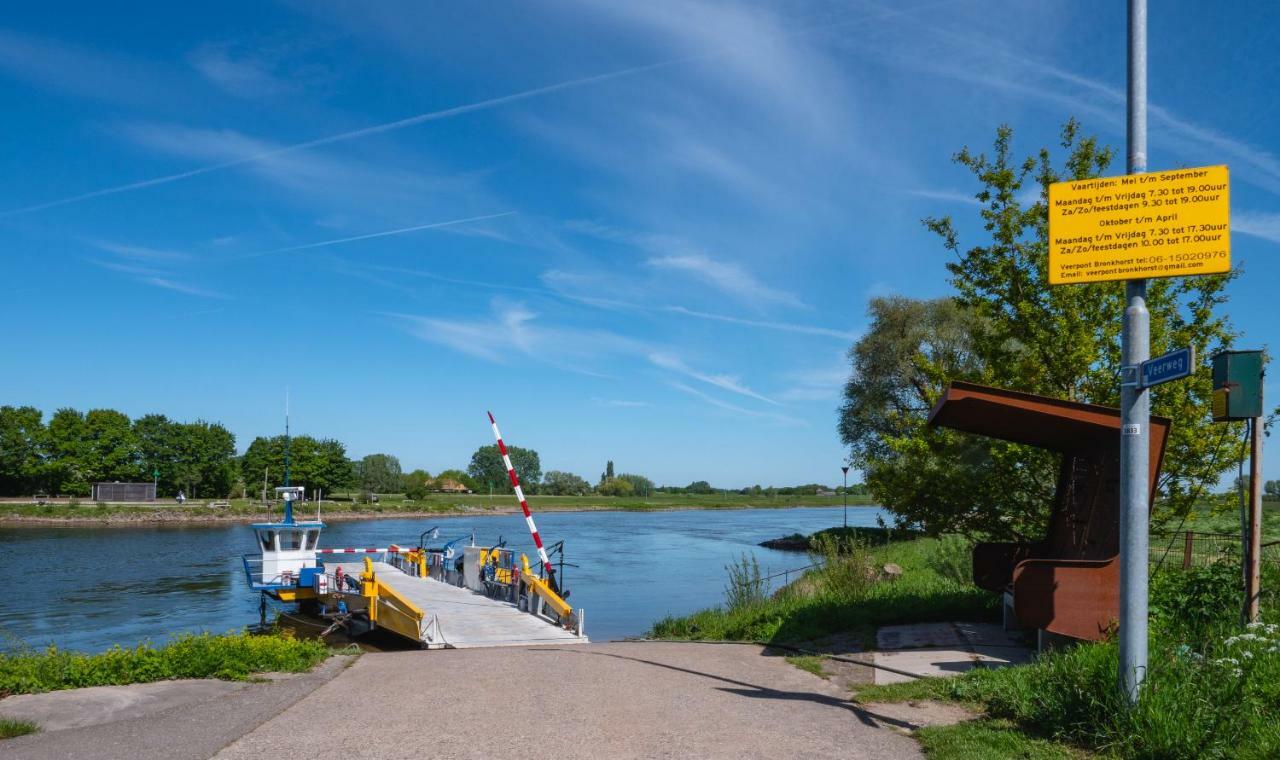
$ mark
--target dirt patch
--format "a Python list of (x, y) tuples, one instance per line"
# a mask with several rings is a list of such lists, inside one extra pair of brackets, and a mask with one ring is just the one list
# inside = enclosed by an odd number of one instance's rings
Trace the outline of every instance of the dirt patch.
[(978, 717), (977, 713), (959, 705), (928, 700), (920, 700), (900, 703), (870, 703), (859, 705), (862, 711), (872, 717), (908, 732), (912, 732), (922, 727), (952, 725)]

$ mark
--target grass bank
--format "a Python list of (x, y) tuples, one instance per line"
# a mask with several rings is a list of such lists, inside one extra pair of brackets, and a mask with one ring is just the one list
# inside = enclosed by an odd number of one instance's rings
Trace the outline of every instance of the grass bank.
[(975, 587), (968, 581), (970, 544), (957, 538), (931, 538), (883, 543), (882, 534), (854, 529), (833, 529), (815, 542), (814, 557), (822, 565), (773, 593), (749, 559), (731, 570), (726, 604), (682, 617), (669, 617), (655, 623), (649, 634), (654, 638), (758, 641), (776, 643), (804, 642), (833, 635), (852, 635), (871, 648), (876, 627), (897, 623), (995, 619), (998, 609), (996, 597)]
[[(39, 504), (12, 500), (0, 502), (0, 524), (123, 524), (169, 522), (248, 522), (264, 518), (268, 513), (260, 503), (252, 500), (234, 499), (219, 507), (208, 506), (210, 501), (190, 502), (183, 506), (172, 503), (148, 505), (108, 504), (88, 501)], [(841, 497), (819, 496), (773, 496), (657, 494), (647, 497), (560, 496), (530, 496), (529, 501), (534, 511), (654, 511), (708, 509), (786, 508), (805, 506), (840, 506)], [(514, 513), (520, 511), (511, 494), (433, 494), (423, 499), (411, 500), (399, 495), (380, 496), (378, 503), (359, 503), (346, 500), (325, 500), (322, 506), (322, 518), (329, 520)], [(872, 502), (864, 497), (850, 497), (849, 506), (870, 506)], [(313, 503), (299, 508), (310, 514), (315, 508)], [(281, 510), (277, 505), (269, 513), (278, 518)]]
[(0, 697), (12, 694), (24, 694), (93, 686), (118, 685), (190, 678), (217, 678), (227, 680), (244, 680), (257, 672), (302, 672), (310, 669), (330, 655), (330, 650), (323, 642), (296, 638), (284, 634), (260, 635), (230, 633), (223, 635), (180, 635), (159, 648), (144, 644), (132, 649), (116, 648), (94, 655), (51, 648), (43, 651), (0, 654)]
[[(1117, 691), (1118, 649), (1114, 641), (1084, 644), (1047, 654), (1028, 665), (996, 670), (975, 670), (953, 679), (924, 679), (908, 683), (860, 688), (856, 697), (864, 703), (932, 699), (964, 703), (984, 712), (986, 720), (923, 731), (920, 739), (932, 757), (1001, 757), (999, 748), (1007, 744), (1049, 742), (1063, 752), (1085, 750), (1115, 757), (1172, 760), (1199, 758), (1275, 758), (1280, 751), (1280, 625), (1257, 623), (1243, 630), (1236, 620), (1236, 565), (1224, 563), (1190, 570), (1162, 569), (1152, 580), (1152, 619), (1149, 665), (1141, 699), (1131, 710), (1124, 705)], [(968, 754), (951, 751), (963, 744)]]

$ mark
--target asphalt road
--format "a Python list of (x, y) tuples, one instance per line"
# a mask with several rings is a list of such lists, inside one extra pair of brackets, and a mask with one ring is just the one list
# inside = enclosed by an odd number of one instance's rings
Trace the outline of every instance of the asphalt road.
[(647, 642), (550, 647), (384, 653), (363, 656), (340, 676), (225, 748), (217, 758), (332, 756), (347, 758), (491, 758), (495, 757), (618, 758), (920, 758), (916, 742), (892, 728), (895, 721), (858, 710), (837, 687), (753, 646)]

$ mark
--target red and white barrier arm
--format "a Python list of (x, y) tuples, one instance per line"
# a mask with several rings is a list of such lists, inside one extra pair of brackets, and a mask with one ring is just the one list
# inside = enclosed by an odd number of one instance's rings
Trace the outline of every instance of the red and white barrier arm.
[(386, 548), (340, 548), (318, 549), (315, 550), (317, 554), (343, 554), (372, 553), (398, 553), (406, 551), (396, 545), (392, 545)]
[(522, 509), (526, 522), (538, 552), (539, 557), (549, 576), (554, 577), (554, 570), (544, 549), (543, 544), (532, 517), (531, 512), (506, 448), (495, 419), (491, 412), (487, 412), (489, 417), (498, 448), (516, 496)]

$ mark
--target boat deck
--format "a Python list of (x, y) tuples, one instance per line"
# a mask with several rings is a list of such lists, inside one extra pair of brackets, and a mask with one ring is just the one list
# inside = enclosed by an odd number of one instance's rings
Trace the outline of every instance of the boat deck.
[[(588, 639), (519, 609), (511, 603), (490, 598), (465, 588), (450, 585), (433, 579), (411, 576), (385, 562), (373, 562), (373, 568), (380, 582), (389, 586), (423, 610), (428, 617), (436, 616), (440, 642), (423, 642), (430, 648), (466, 648), (586, 643)], [(326, 571), (331, 572), (339, 566), (349, 576), (358, 577), (364, 568), (362, 563), (343, 563), (325, 562)]]

